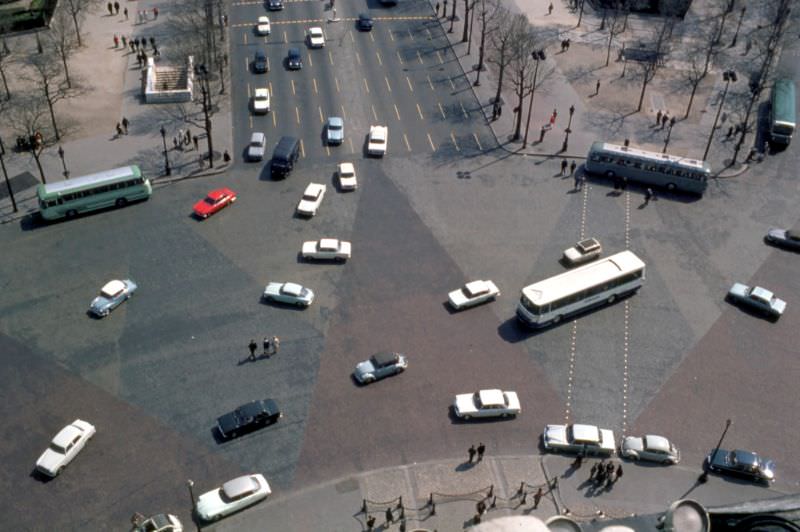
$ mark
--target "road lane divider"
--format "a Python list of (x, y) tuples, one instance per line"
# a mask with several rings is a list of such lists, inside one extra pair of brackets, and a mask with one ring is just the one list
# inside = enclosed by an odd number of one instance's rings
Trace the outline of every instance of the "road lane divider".
[(394, 42), (395, 40), (393, 33), (391, 29), (389, 29), (388, 32), (390, 39), (390, 40)]
[(411, 40), (414, 41), (415, 41), (415, 39), (412, 32), (410, 28), (408, 28), (408, 34)]
[(467, 119), (469, 118), (469, 114), (468, 113), (464, 107), (463, 103), (459, 101), (459, 104), (461, 108), (462, 112), (464, 118)]
[(461, 151), (453, 131), (451, 131), (450, 134), (451, 139), (456, 150), (456, 151), (460, 152)]
[(414, 91), (413, 87), (408, 76), (406, 76), (407, 83), (410, 91), (411, 92), (413, 93)]
[(450, 84), (453, 91), (455, 91), (457, 90), (452, 78), (448, 78), (448, 80)]
[(446, 115), (444, 110), (443, 107), (440, 102), (437, 102), (438, 107), (440, 111), (441, 115), (443, 119), (446, 119)]
[(367, 81), (366, 78), (363, 78), (363, 82), (364, 82), (365, 89), (368, 95), (370, 93), (369, 86)]
[(340, 91), (340, 87), (339, 82), (337, 77), (334, 77), (336, 90), (338, 94)]
[(301, 155), (304, 159), (306, 156), (304, 148), (304, 143), (302, 137), (300, 140), (300, 149)]
[(444, 64), (444, 61), (442, 56), (439, 50), (436, 50), (436, 54), (438, 58), (440, 64)]
[(309, 67), (313, 67), (313, 61), (312, 54), (308, 54), (308, 59)]
[(319, 115), (321, 124), (324, 124), (324, 118), (321, 106), (318, 106)]
[(360, 56), (360, 55), (356, 50), (355, 54), (358, 64), (360, 65), (362, 64)]
[(424, 62), (420, 53), (418, 49), (416, 52), (416, 54), (417, 56), (420, 64), (424, 66)]
[(392, 91), (391, 86), (387, 76), (384, 76), (385, 80), (388, 91), (390, 94)]
[(400, 53), (398, 49), (396, 52), (396, 53), (398, 60), (400, 64), (400, 65), (404, 65), (404, 62)]
[(433, 152), (437, 151), (436, 150), (436, 146), (434, 144), (431, 136), (430, 133), (428, 133), (426, 134), (429, 141), (429, 143)]
[(430, 89), (433, 91), (435, 91), (434, 87), (432, 83), (432, 81), (429, 75), (427, 75), (427, 80), (429, 84)]
[(330, 65), (332, 66), (334, 65), (334, 61), (332, 56), (332, 52), (329, 50), (328, 49), (328, 54)]
[(424, 120), (424, 117), (420, 106), (418, 102), (416, 105), (416, 106), (420, 120)]
[(276, 111), (271, 111), (270, 113), (272, 116), (273, 126), (276, 127), (277, 127), (277, 120), (276, 115), (277, 115)]
[(398, 121), (401, 121), (401, 119), (400, 115), (399, 110), (396, 104), (392, 104), (395, 106), (394, 107)]
[(376, 51), (376, 56), (378, 61), (381, 67), (382, 66), (383, 66), (382, 60), (379, 52)]
[(294, 95), (296, 95), (295, 84), (294, 79), (291, 79), (290, 77), (290, 82), (293, 96)]
[(371, 104), (371, 108), (373, 116), (375, 123), (378, 123), (378, 118), (374, 105)]
[(345, 120), (347, 119), (347, 115), (344, 107), (343, 104), (341, 105), (340, 106), (342, 114), (342, 118)]
[(405, 133), (403, 133), (403, 138), (408, 152), (412, 152), (411, 147), (407, 137)]
[(354, 144), (353, 146), (352, 140), (349, 136), (348, 138), (348, 143), (350, 147), (350, 153), (353, 154), (355, 153)]
[(296, 121), (299, 126), (300, 123), (300, 118), (299, 109), (296, 105), (295, 107), (296, 115)]
[(479, 151), (483, 151), (482, 146), (477, 135), (473, 132), (472, 134), (477, 146)]
[(316, 78), (312, 78), (312, 80), (314, 91), (315, 94), (319, 94), (317, 85)]

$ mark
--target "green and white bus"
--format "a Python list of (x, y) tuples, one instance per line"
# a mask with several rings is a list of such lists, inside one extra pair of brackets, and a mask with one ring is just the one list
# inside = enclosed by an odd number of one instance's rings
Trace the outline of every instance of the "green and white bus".
[(702, 195), (707, 187), (707, 181), (711, 174), (710, 165), (704, 161), (602, 142), (594, 142), (591, 147), (584, 168), (589, 172), (604, 175), (611, 179), (622, 177), (645, 184)]
[(139, 166), (132, 165), (50, 184), (37, 186), (37, 196), (42, 217), (47, 220), (53, 220), (65, 217), (73, 217), (80, 213), (91, 211), (113, 206), (122, 207), (133, 201), (148, 199), (152, 193), (152, 187), (150, 181), (142, 176)]
[(771, 97), (770, 122), (770, 135), (772, 142), (787, 145), (790, 143), (793, 134), (796, 127), (796, 103), (795, 84), (793, 80), (785, 79), (777, 79), (774, 84)]

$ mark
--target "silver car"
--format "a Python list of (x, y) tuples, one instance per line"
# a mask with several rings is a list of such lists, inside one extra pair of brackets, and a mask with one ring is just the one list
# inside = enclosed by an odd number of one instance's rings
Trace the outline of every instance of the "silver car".
[(314, 295), (313, 291), (298, 284), (289, 282), (285, 283), (275, 282), (270, 282), (266, 287), (263, 293), (263, 298), (267, 301), (274, 301), (294, 305), (301, 307), (307, 307), (314, 301)]
[(338, 145), (342, 143), (344, 138), (343, 119), (340, 117), (329, 117), (326, 126), (326, 140), (329, 145)]
[(249, 160), (258, 161), (262, 160), (265, 154), (266, 146), (266, 137), (264, 133), (260, 132), (254, 132), (251, 136), (250, 142), (247, 149), (247, 157)]
[(623, 457), (635, 460), (643, 460), (656, 462), (669, 465), (678, 463), (680, 460), (680, 451), (668, 439), (661, 436), (653, 435), (648, 435), (641, 437), (636, 437), (630, 436), (623, 439), (620, 450)]
[(403, 372), (408, 366), (407, 358), (402, 354), (390, 352), (381, 352), (371, 356), (368, 360), (358, 363), (354, 372), (354, 377), (360, 384), (368, 384), (380, 379)]
[(743, 305), (768, 315), (776, 319), (782, 315), (786, 307), (786, 302), (774, 296), (772, 292), (759, 286), (751, 287), (741, 283), (735, 283), (731, 288), (727, 295), (728, 299), (734, 303)]
[(129, 279), (124, 280), (112, 280), (102, 287), (100, 294), (90, 304), (89, 312), (94, 315), (101, 318), (107, 316), (112, 310), (131, 297), (138, 287), (136, 283)]

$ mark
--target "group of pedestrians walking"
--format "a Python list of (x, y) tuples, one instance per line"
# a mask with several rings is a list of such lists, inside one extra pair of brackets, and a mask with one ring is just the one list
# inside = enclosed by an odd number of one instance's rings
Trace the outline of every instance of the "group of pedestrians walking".
[[(482, 461), (485, 451), (485, 446), (481, 441), (477, 447), (473, 443), (468, 450), (468, 463), (473, 463), (474, 459), (476, 463)], [(477, 461), (475, 459), (477, 453)]]
[[(261, 356), (267, 358), (271, 355), (275, 355), (278, 353), (280, 346), (280, 340), (278, 336), (269, 337), (265, 336), (262, 343), (263, 351)], [(256, 361), (256, 353), (258, 346), (255, 340), (251, 339), (248, 345), (249, 353), (248, 359), (251, 361)]]
[(590, 471), (589, 481), (593, 483), (595, 487), (602, 487), (604, 484), (608, 489), (619, 480), (623, 475), (623, 469), (621, 463), (615, 467), (614, 463), (610, 461), (607, 464), (604, 459), (599, 462), (595, 462)]

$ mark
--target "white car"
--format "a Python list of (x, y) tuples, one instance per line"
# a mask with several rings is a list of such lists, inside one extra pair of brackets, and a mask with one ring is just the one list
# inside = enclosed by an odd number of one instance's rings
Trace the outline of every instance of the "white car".
[(197, 516), (204, 521), (214, 521), (239, 510), (252, 505), (268, 497), (271, 493), (270, 486), (262, 474), (255, 474), (238, 477), (227, 482), (221, 487), (200, 495), (196, 503)]
[(490, 280), (478, 280), (465, 284), (463, 287), (449, 293), (448, 297), (449, 303), (455, 310), (463, 309), (493, 300), (501, 294), (496, 285)]
[(338, 166), (338, 172), (337, 172), (339, 184), (341, 190), (356, 190), (358, 186), (354, 165), (351, 163), (340, 163)]
[(350, 242), (332, 238), (324, 238), (316, 241), (307, 241), (303, 243), (301, 254), (302, 258), (308, 260), (333, 260), (339, 262), (343, 262), (351, 257), (351, 244)]
[(468, 419), (475, 417), (502, 417), (515, 416), (521, 412), (520, 404), (516, 392), (510, 391), (504, 391), (497, 389), (490, 389), (468, 394), (457, 394), (454, 403), (454, 411), (455, 415), (461, 418)]
[(304, 287), (296, 283), (289, 282), (285, 283), (279, 282), (270, 282), (265, 288), (263, 295), (264, 301), (274, 301), (294, 305), (301, 307), (307, 307), (313, 303), (314, 297), (314, 292), (310, 289)]
[(607, 429), (600, 429), (596, 426), (583, 424), (572, 424), (570, 425), (546, 425), (543, 435), (543, 444), (546, 450), (556, 452), (568, 452), (577, 453), (583, 456), (613, 456), (617, 450), (613, 432)]
[(387, 150), (388, 136), (388, 127), (384, 126), (370, 126), (368, 141), (367, 151), (369, 155), (384, 156)]
[(307, 35), (308, 35), (309, 46), (312, 48), (321, 48), (325, 46), (325, 40), (322, 28), (318, 27), (313, 27), (308, 29)]
[(786, 308), (786, 302), (776, 297), (771, 291), (759, 286), (751, 287), (741, 283), (734, 283), (727, 295), (728, 299), (734, 303), (748, 307), (754, 310), (768, 315), (774, 319), (778, 319), (784, 312)]
[(316, 213), (324, 197), (326, 190), (326, 184), (310, 183), (306, 188), (300, 201), (298, 204), (297, 209), (298, 214), (305, 216), (313, 217)]
[(253, 112), (257, 114), (262, 114), (270, 112), (271, 108), (269, 88), (256, 88), (254, 92), (253, 101)]
[(83, 448), (88, 440), (96, 434), (96, 427), (85, 421), (76, 418), (74, 422), (64, 428), (54, 437), (49, 446), (39, 458), (36, 463), (36, 470), (50, 477), (56, 477), (75, 457)]
[(620, 449), (621, 456), (634, 460), (644, 460), (656, 462), (669, 465), (676, 464), (680, 461), (680, 451), (668, 439), (661, 436), (653, 435), (647, 435), (642, 437), (637, 437), (629, 436), (624, 438), (621, 444)]
[(589, 238), (579, 242), (574, 246), (563, 251), (563, 258), (566, 263), (570, 265), (576, 265), (596, 259), (602, 254), (602, 247), (599, 241), (594, 238)]
[(259, 16), (256, 28), (257, 35), (269, 35), (271, 32), (271, 25), (269, 17), (265, 16)]

